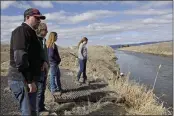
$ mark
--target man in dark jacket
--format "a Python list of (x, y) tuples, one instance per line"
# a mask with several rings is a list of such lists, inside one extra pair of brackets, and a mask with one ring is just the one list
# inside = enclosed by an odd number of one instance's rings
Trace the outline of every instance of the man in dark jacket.
[(41, 47), (39, 42), (35, 31), (40, 23), (41, 18), (43, 21), (46, 17), (42, 15), (38, 9), (30, 8), (24, 12), (24, 23), (23, 23), (14, 30), (11, 35), (10, 50), (10, 64), (8, 76), (8, 83), (12, 92), (17, 100), (18, 100), (20, 105), (20, 109), (22, 113), (22, 115), (31, 115), (33, 116), (38, 114), (37, 110), (36, 93), (37, 89), (36, 84), (37, 81), (40, 76), (41, 72), (40, 66), (41, 68), (41, 61), (40, 52), (42, 48)]
[(49, 63), (48, 59), (48, 55), (47, 51), (46, 42), (45, 36), (46, 36), (48, 31), (47, 30), (47, 25), (44, 23), (40, 23), (37, 30), (36, 31), (37, 35), (42, 47), (41, 56), (43, 60), (42, 59), (41, 75), (37, 85), (38, 85), (38, 100), (39, 106), (38, 104), (38, 109), (41, 115), (44, 110), (44, 112), (48, 110), (45, 107), (44, 100), (45, 102), (45, 95), (46, 83), (48, 71), (48, 67)]

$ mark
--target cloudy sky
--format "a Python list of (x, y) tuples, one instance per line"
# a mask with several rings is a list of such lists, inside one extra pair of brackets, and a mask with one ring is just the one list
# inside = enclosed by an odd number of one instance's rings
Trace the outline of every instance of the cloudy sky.
[(59, 36), (59, 40), (56, 42), (61, 46), (71, 46), (76, 45), (83, 36), (86, 36), (89, 40), (89, 45), (111, 45), (132, 43), (153, 41), (172, 40), (172, 1), (91, 1), (51, 1), (24, 1), (19, 2), (15, 1), (1, 1), (1, 42), (10, 42), (11, 31), (21, 24), (23, 20), (23, 13), (27, 8), (32, 7), (37, 8), (48, 18), (43, 22), (46, 22), (48, 26), (48, 31), (47, 38), (50, 31), (56, 31)]

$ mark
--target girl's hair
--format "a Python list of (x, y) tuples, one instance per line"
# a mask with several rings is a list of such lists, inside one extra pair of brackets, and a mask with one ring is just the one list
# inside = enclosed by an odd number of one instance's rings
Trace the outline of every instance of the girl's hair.
[(50, 32), (48, 40), (47, 39), (46, 44), (47, 48), (53, 47), (54, 42), (57, 40), (57, 33), (55, 32)]
[(78, 44), (78, 49), (80, 45), (80, 44), (84, 42), (85, 40), (87, 43), (88, 39), (85, 37), (83, 37)]

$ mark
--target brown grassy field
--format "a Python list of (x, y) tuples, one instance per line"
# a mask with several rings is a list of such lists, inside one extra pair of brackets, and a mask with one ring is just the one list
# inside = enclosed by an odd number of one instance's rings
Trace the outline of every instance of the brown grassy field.
[(141, 84), (134, 82), (136, 81), (129, 80), (129, 76), (128, 74), (126, 78), (122, 78), (113, 82), (113, 84), (110, 84), (111, 88), (114, 90), (120, 95), (126, 99), (126, 103), (125, 103), (128, 107), (129, 108), (125, 107), (127, 108), (127, 112), (129, 112), (129, 115), (166, 115), (171, 114), (167, 108), (163, 107), (163, 104), (161, 104), (156, 100), (158, 99), (154, 93), (153, 94), (153, 90), (148, 90), (146, 86), (144, 85), (139, 85)]
[[(115, 51), (111, 48), (107, 46), (89, 46), (88, 50), (89, 54), (89, 56), (88, 54), (89, 60), (87, 64), (87, 75), (92, 77), (96, 79), (98, 78), (102, 78), (106, 80), (109, 84), (111, 90), (113, 90), (117, 93), (123, 98), (125, 99), (125, 108), (129, 115), (133, 114), (136, 115), (166, 115), (170, 114), (170, 113), (167, 108), (164, 107), (163, 104), (158, 103), (156, 95), (154, 94), (152, 90), (147, 90), (146, 86), (144, 85), (140, 85), (140, 84), (133, 81), (129, 80), (129, 74), (125, 77), (117, 79), (120, 77), (120, 73), (118, 64), (115, 63), (117, 58), (115, 56)], [(74, 77), (77, 73), (78, 66), (77, 63), (77, 49), (78, 48), (75, 47), (71, 48), (60, 48), (59, 50), (62, 61), (60, 65), (60, 67), (74, 71)], [(1, 46), (1, 74), (8, 68), (9, 60), (9, 53), (8, 46)], [(85, 106), (89, 108), (91, 107), (94, 111), (94, 107), (88, 106)], [(167, 45), (166, 44), (166, 49), (168, 49)], [(2, 57), (2, 54), (6, 54), (4, 55)]]
[(173, 42), (160, 42), (162, 43), (151, 44), (147, 45), (135, 46), (120, 48), (119, 49), (119, 50), (132, 51), (136, 52), (147, 53), (156, 55), (167, 56), (172, 56), (173, 54), (172, 48)]
[(1, 63), (7, 61), (9, 58), (9, 48), (10, 50), (9, 45), (1, 45)]
[[(109, 84), (111, 89), (113, 90), (126, 100), (125, 105), (126, 110), (128, 113), (128, 115), (163, 115), (170, 114), (170, 113), (167, 108), (163, 107), (163, 104), (158, 103), (156, 95), (154, 94), (152, 90), (147, 90), (146, 86), (145, 85), (141, 85), (131, 80), (129, 80), (129, 75), (123, 78), (118, 78), (120, 73), (119, 66), (114, 62), (118, 59), (115, 56), (115, 51), (109, 47), (107, 46), (89, 46), (88, 50), (89, 54), (89, 60), (87, 66), (87, 74), (92, 76), (96, 78), (104, 78)], [(60, 53), (62, 58), (63, 58), (61, 65), (62, 68), (67, 68), (76, 72), (73, 76), (76, 76), (78, 66), (77, 65), (77, 60), (75, 56), (77, 55), (77, 47), (72, 47), (74, 48), (70, 48), (60, 49)], [(68, 54), (69, 51), (72, 54)]]

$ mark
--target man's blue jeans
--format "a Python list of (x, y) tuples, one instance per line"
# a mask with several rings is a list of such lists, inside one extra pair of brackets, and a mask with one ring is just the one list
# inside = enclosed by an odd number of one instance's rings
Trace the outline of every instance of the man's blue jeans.
[(82, 59), (84, 60), (80, 59), (79, 60), (79, 64), (80, 68), (77, 76), (77, 80), (78, 82), (80, 78), (82, 73), (83, 73), (83, 78), (84, 78), (83, 82), (85, 82), (87, 80), (86, 71), (86, 67), (87, 59)]
[(61, 91), (62, 90), (61, 86), (60, 77), (60, 70), (58, 65), (56, 64), (54, 64), (50, 63), (50, 83), (51, 91), (52, 93), (56, 91)]
[(45, 108), (45, 103), (44, 105), (45, 98), (45, 94), (46, 86), (47, 76), (44, 70), (42, 73), (41, 71), (41, 77), (39, 78), (42, 78), (38, 81), (37, 86), (38, 84), (38, 94), (37, 92), (38, 96), (37, 94), (38, 100), (38, 109), (39, 111), (43, 111)]
[(22, 116), (32, 116), (30, 115), (34, 116), (38, 115), (37, 106), (36, 93), (38, 92), (32, 93), (28, 93), (27, 86), (27, 85), (24, 81), (20, 81), (8, 80), (8, 84), (14, 96), (19, 103), (20, 105), (20, 109), (22, 113)]

